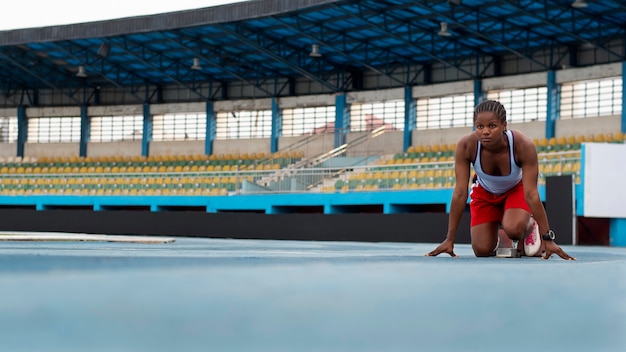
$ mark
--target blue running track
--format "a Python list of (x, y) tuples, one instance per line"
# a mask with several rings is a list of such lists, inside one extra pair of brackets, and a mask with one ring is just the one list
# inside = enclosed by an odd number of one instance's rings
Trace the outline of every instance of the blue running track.
[(547, 261), (536, 258), (507, 259), (474, 257), (468, 245), (455, 246), (460, 258), (422, 256), (434, 248), (436, 244), (278, 241), (179, 238), (172, 244), (152, 244), (93, 242), (0, 242), (0, 345), (3, 351), (382, 351), (626, 351), (626, 248), (586, 247), (564, 247), (579, 260), (570, 263), (555, 257)]

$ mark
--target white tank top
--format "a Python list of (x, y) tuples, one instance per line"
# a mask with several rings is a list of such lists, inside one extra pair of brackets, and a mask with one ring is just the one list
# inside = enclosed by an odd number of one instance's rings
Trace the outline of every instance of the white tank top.
[(480, 159), (481, 151), (481, 144), (478, 140), (476, 160), (474, 162), (474, 169), (477, 176), (477, 181), (484, 189), (493, 194), (500, 195), (505, 193), (519, 183), (522, 178), (522, 170), (520, 166), (516, 164), (514, 156), (514, 140), (512, 131), (508, 130), (505, 133), (509, 142), (510, 170), (510, 174), (503, 176), (495, 176), (487, 174), (482, 170)]

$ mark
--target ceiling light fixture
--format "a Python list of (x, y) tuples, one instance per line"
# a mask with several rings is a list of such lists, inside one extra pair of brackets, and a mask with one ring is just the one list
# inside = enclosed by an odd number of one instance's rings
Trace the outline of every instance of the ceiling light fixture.
[(81, 66), (78, 67), (78, 71), (76, 75), (77, 77), (84, 78), (85, 78), (89, 75), (87, 75), (85, 67), (81, 65)]
[(309, 56), (317, 58), (322, 57), (322, 55), (319, 50), (319, 45), (317, 44), (312, 44), (312, 49), (309, 55)]
[(97, 56), (103, 58), (104, 58), (108, 57), (110, 49), (110, 45), (106, 42), (102, 42), (97, 52)]
[(445, 37), (449, 37), (452, 35), (448, 30), (448, 24), (445, 22), (441, 22), (440, 25), (440, 30), (438, 33), (439, 36)]
[(191, 65), (190, 69), (195, 70), (201, 70), (202, 68), (200, 64), (200, 62), (199, 58), (195, 58), (194, 57), (192, 67)]
[(571, 5), (571, 7), (576, 8), (584, 8), (588, 7), (588, 3), (584, 0), (575, 0)]

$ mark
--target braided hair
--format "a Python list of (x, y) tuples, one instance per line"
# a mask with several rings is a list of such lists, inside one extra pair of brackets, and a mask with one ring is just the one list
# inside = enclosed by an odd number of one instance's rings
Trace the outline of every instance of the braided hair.
[(487, 111), (490, 112), (494, 112), (501, 120), (501, 122), (506, 122), (506, 110), (503, 105), (499, 102), (494, 100), (485, 100), (480, 103), (475, 107), (473, 120), (476, 121), (477, 115), (479, 113)]

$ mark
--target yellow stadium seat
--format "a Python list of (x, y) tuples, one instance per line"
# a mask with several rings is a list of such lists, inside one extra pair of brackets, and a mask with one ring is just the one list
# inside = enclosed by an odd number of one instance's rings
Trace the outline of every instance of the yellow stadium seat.
[(624, 141), (624, 134), (620, 131), (615, 133), (614, 132), (612, 142), (617, 143), (623, 143)]

